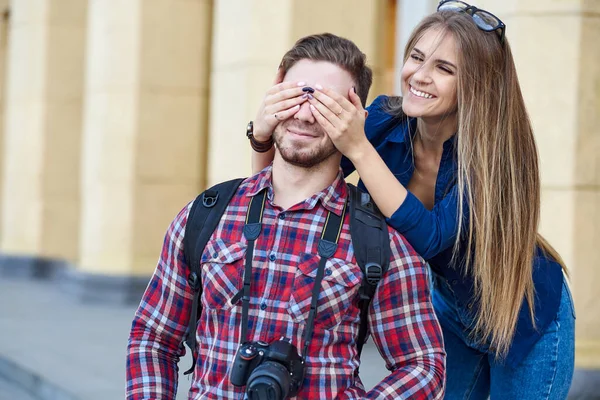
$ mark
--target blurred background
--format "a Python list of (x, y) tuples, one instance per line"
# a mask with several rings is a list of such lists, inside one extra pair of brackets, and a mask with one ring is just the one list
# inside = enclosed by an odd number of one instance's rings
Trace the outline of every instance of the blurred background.
[[(376, 76), (369, 99), (383, 93), (397, 94), (405, 40), (421, 18), (436, 9), (436, 0), (0, 0), (0, 398), (64, 399), (123, 398), (126, 341), (133, 312), (155, 266), (166, 227), (179, 210), (209, 184), (250, 174), (250, 147), (244, 134), (275, 74), (280, 58), (300, 36), (328, 31), (352, 39), (366, 53)], [(571, 398), (600, 398), (600, 226), (600, 0), (478, 0), (477, 4), (504, 20), (540, 151), (542, 179), (541, 233), (561, 252), (569, 268), (577, 315), (576, 369)], [(383, 372), (376, 350), (370, 349), (373, 376), (364, 378), (368, 387)]]

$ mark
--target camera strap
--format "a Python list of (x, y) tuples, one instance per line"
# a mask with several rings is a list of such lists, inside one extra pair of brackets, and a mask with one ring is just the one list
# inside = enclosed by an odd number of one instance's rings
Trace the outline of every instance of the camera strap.
[(250, 296), (250, 290), (252, 270), (252, 264), (255, 241), (261, 233), (264, 208), (266, 197), (266, 190), (262, 190), (258, 194), (251, 198), (248, 208), (243, 233), (248, 243), (247, 246), (242, 294), (242, 321), (240, 339), (240, 344), (247, 340), (248, 319)]
[[(317, 310), (318, 299), (327, 259), (335, 255), (346, 211), (347, 201), (340, 217), (329, 210), (318, 246), (318, 253), (320, 257), (312, 293), (311, 304), (307, 325), (303, 337), (303, 345), (302, 357), (305, 361), (314, 329), (314, 322)], [(255, 242), (261, 233), (262, 221), (267, 190), (263, 190), (252, 198), (247, 212), (246, 221), (243, 232), (248, 244), (245, 260), (244, 279), (242, 293), (242, 321), (240, 343), (244, 343), (247, 340), (251, 277), (252, 277), (252, 264)]]

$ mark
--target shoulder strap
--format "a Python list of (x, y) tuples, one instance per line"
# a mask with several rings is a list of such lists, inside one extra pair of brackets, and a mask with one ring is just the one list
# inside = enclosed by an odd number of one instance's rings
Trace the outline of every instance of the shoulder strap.
[(357, 343), (359, 359), (366, 339), (368, 328), (368, 317), (370, 302), (375, 293), (378, 283), (388, 269), (391, 250), (387, 222), (372, 200), (369, 194), (348, 183), (350, 212), (350, 226), (351, 236), (355, 257), (364, 275), (359, 292), (360, 298), (359, 304), (361, 311), (361, 319)]
[(225, 210), (243, 179), (239, 178), (218, 184), (206, 190), (196, 198), (190, 210), (187, 220), (185, 233), (183, 242), (186, 261), (190, 269), (188, 277), (188, 283), (194, 292), (191, 312), (185, 342), (192, 352), (193, 362), (192, 366), (185, 374), (189, 374), (193, 372), (196, 362), (196, 326), (201, 308), (199, 300), (202, 290), (200, 263), (202, 254), (207, 242), (218, 225)]

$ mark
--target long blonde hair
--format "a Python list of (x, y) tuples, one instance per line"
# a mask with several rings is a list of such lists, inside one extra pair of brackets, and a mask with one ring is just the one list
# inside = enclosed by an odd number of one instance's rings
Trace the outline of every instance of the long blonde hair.
[[(560, 263), (566, 273), (563, 261), (558, 254), (538, 233), (540, 206), (540, 181), (537, 149), (533, 132), (519, 84), (512, 54), (507, 39), (501, 44), (495, 32), (486, 32), (479, 30), (469, 15), (457, 12), (437, 12), (425, 18), (413, 31), (405, 49), (405, 61), (420, 38), (430, 29), (440, 29), (443, 34), (453, 35), (457, 46), (458, 65), (457, 80), (458, 119), (456, 146), (459, 230), (454, 248), (454, 263), (462, 265), (464, 273), (473, 275), (476, 300), (479, 304), (472, 336), (488, 342), (498, 357), (504, 357), (508, 351), (514, 335), (523, 298), (527, 300), (530, 315), (535, 326), (533, 267), (536, 246), (540, 246), (546, 255)], [(401, 101), (396, 97), (388, 103), (388, 108), (401, 116)], [(465, 246), (465, 260), (457, 260), (460, 246)]]

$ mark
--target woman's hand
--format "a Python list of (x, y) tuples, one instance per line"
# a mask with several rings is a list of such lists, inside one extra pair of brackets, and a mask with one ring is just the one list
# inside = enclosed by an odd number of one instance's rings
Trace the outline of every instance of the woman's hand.
[(319, 85), (315, 85), (316, 90), (313, 94), (313, 99), (309, 99), (310, 107), (313, 115), (322, 128), (323, 128), (339, 151), (352, 161), (359, 157), (361, 153), (368, 141), (364, 132), (364, 127), (367, 111), (363, 108), (359, 96), (355, 93), (354, 88), (350, 89), (348, 95), (349, 101), (343, 96), (331, 89), (327, 88), (323, 88)]
[(254, 136), (257, 141), (268, 141), (278, 123), (285, 120), (293, 115), (298, 111), (301, 104), (309, 99), (307, 95), (303, 97), (304, 93), (301, 89), (305, 86), (304, 82), (282, 82), (283, 78), (283, 71), (280, 67), (273, 82), (273, 87), (268, 90), (254, 121)]

